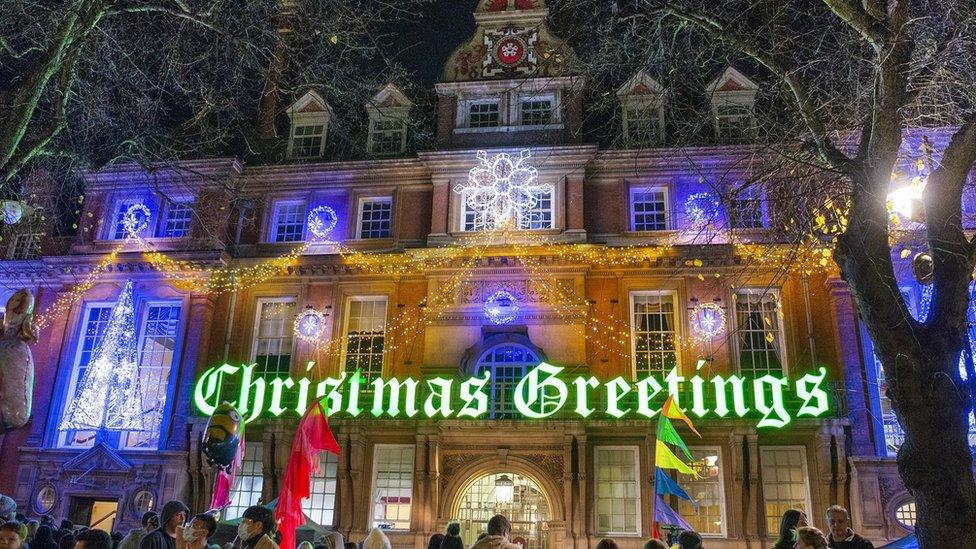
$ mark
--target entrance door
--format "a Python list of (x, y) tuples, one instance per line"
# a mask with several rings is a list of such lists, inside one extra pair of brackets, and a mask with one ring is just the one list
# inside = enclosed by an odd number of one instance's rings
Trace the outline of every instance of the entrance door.
[(528, 478), (513, 472), (501, 472), (478, 477), (469, 485), (463, 494), (457, 512), (456, 519), (461, 525), (461, 533), (465, 546), (473, 545), (480, 533), (486, 530), (487, 521), (496, 514), (504, 514), (512, 524), (512, 530), (509, 539), (527, 549), (545, 549), (548, 531), (544, 524), (551, 518), (548, 503), (541, 489), (535, 482)]
[(114, 500), (101, 500), (93, 498), (72, 497), (69, 506), (69, 520), (77, 525), (85, 525), (91, 528), (103, 530), (107, 532), (112, 531), (117, 513), (118, 501)]

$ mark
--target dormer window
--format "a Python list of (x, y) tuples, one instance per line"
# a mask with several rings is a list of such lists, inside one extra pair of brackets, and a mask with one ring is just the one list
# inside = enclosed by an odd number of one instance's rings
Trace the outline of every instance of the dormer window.
[(495, 99), (491, 100), (481, 100), (469, 102), (467, 106), (468, 114), (467, 112), (468, 127), (474, 128), (495, 127), (500, 126), (500, 109), (499, 100)]
[(370, 153), (376, 155), (394, 155), (404, 152), (406, 148), (407, 121), (412, 103), (407, 98), (394, 84), (389, 84), (375, 95), (367, 106), (367, 112), (369, 119), (369, 130), (367, 148)]
[(756, 126), (754, 110), (755, 98), (758, 88), (755, 83), (733, 68), (729, 67), (707, 87), (710, 100), (716, 138), (725, 141), (743, 141), (755, 138)]
[(623, 136), (626, 143), (633, 145), (644, 145), (660, 141), (664, 134), (664, 108), (663, 87), (642, 69), (616, 91), (621, 104)]
[(534, 97), (525, 97), (521, 99), (521, 123), (525, 126), (535, 126), (548, 125), (554, 123), (555, 105), (554, 97), (550, 96), (536, 96)]
[(327, 132), (332, 113), (331, 107), (315, 91), (308, 91), (287, 109), (287, 113), (291, 121), (288, 149), (288, 158), (293, 159), (308, 159), (321, 158), (324, 153)]

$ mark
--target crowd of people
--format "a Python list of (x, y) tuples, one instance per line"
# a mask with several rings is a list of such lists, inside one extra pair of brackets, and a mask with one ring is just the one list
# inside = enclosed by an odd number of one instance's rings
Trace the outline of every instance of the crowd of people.
[[(272, 509), (257, 504), (246, 509), (239, 523), (234, 541), (219, 545), (210, 543), (217, 531), (217, 518), (211, 513), (201, 513), (191, 517), (188, 507), (180, 501), (168, 501), (159, 513), (148, 511), (142, 516), (141, 527), (130, 531), (128, 535), (75, 525), (64, 519), (57, 526), (53, 517), (45, 515), (38, 520), (30, 520), (16, 512), (16, 504), (10, 496), (0, 495), (0, 549), (278, 549), (280, 538)], [(849, 511), (835, 504), (826, 511), (827, 534), (812, 525), (803, 511), (790, 509), (782, 516), (778, 538), (772, 549), (874, 549), (872, 543), (852, 531)], [(382, 529), (374, 528), (360, 544), (345, 540), (339, 532), (326, 532), (314, 542), (302, 541), (297, 549), (392, 549), (392, 544)], [(486, 528), (468, 549), (523, 549), (510, 539), (512, 523), (503, 515), (495, 515), (486, 523)], [(465, 549), (459, 523), (451, 522), (443, 533), (434, 534), (429, 540), (427, 549)], [(701, 535), (692, 531), (681, 531), (671, 549), (705, 549)], [(669, 549), (668, 545), (657, 539), (650, 539), (643, 549)], [(597, 549), (618, 549), (617, 542), (607, 537), (598, 543)]]

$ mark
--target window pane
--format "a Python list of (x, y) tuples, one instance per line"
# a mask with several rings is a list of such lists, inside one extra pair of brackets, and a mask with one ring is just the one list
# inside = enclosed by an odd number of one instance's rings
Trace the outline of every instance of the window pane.
[(534, 99), (522, 101), (522, 125), (544, 125), (552, 123), (553, 105), (552, 99)]
[(255, 374), (272, 378), (280, 376), (287, 376), (290, 372), (290, 360), (293, 344), (293, 334), (292, 325), (296, 312), (296, 304), (294, 300), (287, 301), (258, 301), (259, 313), (255, 345), (255, 356), (254, 361), (257, 365)]
[(225, 512), (225, 519), (239, 518), (248, 507), (258, 504), (262, 497), (263, 481), (263, 442), (247, 440), (241, 467), (238, 473), (235, 485), (231, 492), (231, 503)]
[(410, 528), (414, 458), (415, 449), (413, 445), (378, 445), (374, 447), (375, 456), (374, 478), (372, 495), (373, 511), (370, 526), (405, 530)]
[(651, 103), (640, 103), (628, 106), (623, 110), (626, 123), (627, 140), (632, 143), (645, 144), (654, 142), (664, 133), (661, 126), (660, 107), (655, 106)]
[(371, 141), (371, 151), (375, 154), (394, 154), (402, 151), (403, 147), (406, 130), (406, 126), (403, 120), (397, 119), (389, 119), (387, 120), (377, 120), (373, 121)]
[(139, 343), (139, 357), (140, 387), (142, 392), (143, 414), (146, 432), (132, 432), (123, 434), (123, 447), (153, 449), (158, 447), (163, 415), (166, 405), (170, 374), (176, 352), (176, 339), (181, 309), (179, 305), (161, 304), (147, 307), (141, 329)]
[[(501, 345), (491, 349), (484, 354), (478, 364), (476, 371), (477, 376), (483, 375), (485, 371), (491, 372), (491, 407), (489, 411), (489, 417), (493, 419), (510, 419), (518, 416), (514, 403), (514, 391), (517, 384), (525, 375), (529, 369), (537, 366), (540, 362), (539, 358), (530, 349), (517, 345)], [(546, 395), (543, 395), (543, 409), (546, 409), (547, 403)]]
[(387, 308), (387, 298), (354, 298), (350, 300), (347, 314), (345, 371), (351, 373), (359, 370), (363, 378), (363, 382), (366, 386), (375, 378), (382, 374)]
[(11, 252), (10, 258), (14, 260), (28, 260), (37, 259), (40, 255), (40, 241), (41, 235), (38, 233), (29, 233), (25, 234), (20, 234), (15, 237)]
[[(533, 207), (523, 211), (523, 215), (519, 220), (519, 230), (544, 230), (553, 228), (553, 200), (552, 191), (535, 194), (536, 203)], [(483, 217), (470, 207), (465, 196), (461, 198), (464, 210), (463, 231), (480, 231), (488, 228)]]
[(322, 144), (324, 139), (324, 125), (319, 124), (311, 125), (295, 126), (292, 148), (292, 156), (296, 158), (308, 158), (317, 157), (321, 155)]
[(161, 232), (160, 236), (165, 237), (183, 237), (188, 235), (192, 216), (193, 202), (173, 202), (168, 208), (164, 225)]
[(595, 451), (595, 465), (598, 479), (596, 501), (598, 530), (602, 533), (639, 534), (637, 524), (639, 487), (637, 481), (636, 448), (611, 449), (598, 447)]
[(635, 372), (638, 379), (651, 374), (665, 374), (676, 366), (676, 342), (677, 336), (675, 320), (675, 296), (670, 294), (640, 294), (636, 293), (632, 296), (632, 302)]
[(361, 207), (360, 224), (360, 229), (359, 233), (361, 239), (382, 238), (390, 238), (391, 232), (392, 200), (388, 198), (386, 199), (364, 200)]
[[(72, 375), (66, 402), (70, 402), (77, 398), (80, 382), (84, 377), (92, 356), (102, 341), (112, 310), (112, 305), (88, 307), (83, 317), (75, 367)], [(96, 433), (92, 431), (81, 431), (69, 430), (61, 433), (59, 440), (61, 446), (68, 447), (89, 447), (93, 445)], [(62, 413), (68, 412), (66, 406)]]
[(338, 464), (336, 455), (328, 452), (321, 452), (320, 457), (320, 472), (312, 477), (310, 495), (311, 499), (303, 499), (302, 504), (303, 512), (314, 522), (323, 526), (329, 527), (334, 525), (334, 515)]
[[(112, 235), (112, 239), (123, 239), (128, 236), (124, 226), (124, 218), (130, 207), (137, 204), (141, 204), (141, 201), (123, 201), (118, 204), (114, 221), (114, 229)], [(141, 236), (145, 236), (146, 230), (144, 229), (138, 233)]]
[(759, 197), (747, 194), (740, 196), (735, 196), (730, 199), (728, 212), (730, 227), (738, 229), (746, 229), (763, 228), (765, 225), (762, 208), (762, 203)]
[(499, 125), (499, 102), (484, 102), (482, 103), (474, 103), (469, 105), (469, 127), (494, 127)]
[(681, 498), (673, 498), (672, 502), (681, 515), (700, 533), (705, 534), (722, 535), (725, 511), (724, 504), (724, 495), (722, 491), (723, 465), (717, 448), (701, 448), (691, 447), (690, 450), (695, 461), (692, 465), (698, 475), (697, 479), (687, 475), (679, 474), (676, 480), (698, 504), (697, 513), (691, 502)]
[(739, 366), (741, 374), (758, 377), (768, 374), (779, 375), (783, 374), (782, 357), (782, 338), (777, 294), (770, 291), (746, 291), (735, 293), (736, 303), (735, 302), (739, 350)]
[(662, 189), (649, 189), (632, 192), (632, 227), (634, 231), (668, 230), (668, 216), (667, 193)]
[(801, 510), (809, 516), (811, 512), (807, 503), (809, 496), (806, 481), (807, 474), (805, 450), (801, 447), (762, 447), (760, 451), (762, 484), (768, 535), (775, 535), (778, 531), (780, 520), (784, 512), (790, 509)]
[(302, 241), (304, 237), (305, 215), (306, 206), (304, 202), (283, 202), (275, 205), (275, 211), (272, 236), (274, 242), (297, 242)]

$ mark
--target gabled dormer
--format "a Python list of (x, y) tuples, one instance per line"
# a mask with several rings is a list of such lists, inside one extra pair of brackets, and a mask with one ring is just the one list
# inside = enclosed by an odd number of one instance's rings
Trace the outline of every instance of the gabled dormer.
[(369, 153), (377, 156), (394, 155), (404, 152), (406, 147), (407, 124), (412, 103), (400, 89), (390, 82), (376, 94), (366, 106), (369, 123), (367, 142), (367, 149)]
[(664, 99), (662, 86), (643, 69), (626, 81), (616, 92), (620, 102), (621, 108), (623, 138), (627, 144), (638, 145), (644, 145), (658, 142), (664, 137)]
[(710, 103), (716, 138), (723, 141), (743, 141), (752, 139), (756, 136), (755, 101), (758, 85), (733, 67), (727, 67), (724, 72), (715, 79), (707, 86), (706, 90)]
[(290, 126), (288, 148), (288, 159), (317, 159), (323, 157), (328, 128), (333, 111), (326, 101), (315, 91), (309, 90), (291, 105), (286, 111), (290, 120)]

